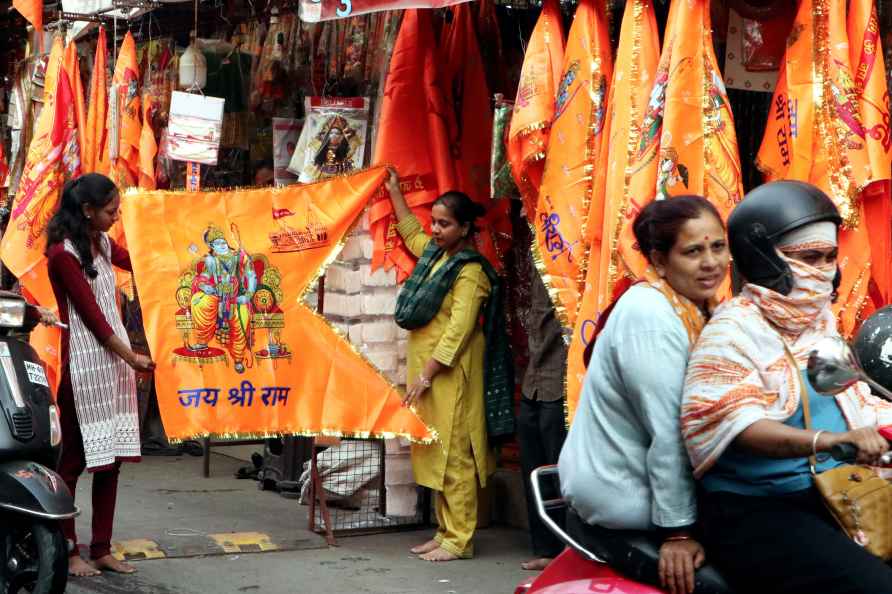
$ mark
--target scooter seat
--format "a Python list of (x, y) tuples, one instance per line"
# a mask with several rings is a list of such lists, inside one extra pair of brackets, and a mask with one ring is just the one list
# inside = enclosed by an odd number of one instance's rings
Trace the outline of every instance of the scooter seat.
[[(653, 533), (640, 531), (610, 530), (585, 523), (572, 509), (567, 509), (567, 532), (582, 545), (603, 559), (613, 568), (633, 580), (659, 587), (659, 548), (661, 543)], [(714, 566), (706, 565), (696, 572), (696, 586), (694, 594), (735, 594)]]

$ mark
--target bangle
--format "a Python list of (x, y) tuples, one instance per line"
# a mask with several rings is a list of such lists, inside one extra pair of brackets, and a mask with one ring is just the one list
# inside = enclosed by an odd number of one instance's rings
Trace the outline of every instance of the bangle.
[(664, 542), (669, 542), (682, 541), (693, 540), (692, 536), (688, 535), (675, 535), (664, 538)]
[(814, 433), (812, 441), (812, 455), (817, 457), (817, 443), (819, 438), (821, 434), (826, 432), (823, 430), (819, 430)]
[(430, 388), (432, 384), (431, 380), (426, 377), (422, 374), (418, 376), (418, 382), (423, 386), (428, 389)]

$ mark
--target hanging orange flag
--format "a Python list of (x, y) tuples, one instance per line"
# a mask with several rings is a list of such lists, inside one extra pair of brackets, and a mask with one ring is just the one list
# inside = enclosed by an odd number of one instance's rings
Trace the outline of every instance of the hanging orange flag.
[[(554, 104), (554, 112), (536, 212), (534, 257), (554, 302), (558, 318), (564, 326), (572, 328), (575, 322), (579, 299), (584, 286), (587, 253), (589, 245), (587, 221), (589, 209), (602, 210), (604, 205), (592, 203), (595, 166), (601, 162), (602, 132), (606, 112), (608, 87), (612, 74), (612, 59), (605, 3), (601, 0), (580, 0), (568, 37), (563, 69)], [(598, 191), (595, 197), (600, 200), (604, 195)]]
[(109, 171), (109, 161), (106, 149), (107, 137), (108, 91), (108, 68), (107, 63), (108, 57), (105, 28), (100, 25), (89, 90), (89, 101), (86, 127), (84, 131), (83, 164), (84, 173), (98, 172), (107, 175)]
[(155, 159), (157, 152), (157, 144), (152, 126), (152, 114), (154, 110), (154, 100), (151, 95), (147, 94), (143, 98), (144, 109), (139, 149), (139, 187), (142, 189), (151, 190), (155, 190)]
[(131, 192), (123, 197), (122, 213), (151, 352), (156, 363), (155, 382), (163, 423), (168, 436), (176, 440), (207, 436), (261, 436), (284, 434), (360, 436), (364, 437), (403, 436), (428, 443), (433, 437), (421, 420), (401, 403), (400, 394), (353, 346), (303, 300), (338, 251), (343, 239), (388, 174), (382, 166), (351, 175), (287, 188), (195, 193), (173, 192)]
[(128, 30), (122, 43), (112, 79), (110, 102), (114, 102), (111, 106), (111, 122), (106, 149), (110, 158), (110, 177), (121, 190), (137, 185), (139, 177), (139, 149), (141, 129), (140, 118), (139, 71), (134, 38)]
[(558, 0), (544, 0), (542, 10), (527, 47), (524, 59), (507, 142), (507, 155), (530, 222), (535, 222), (539, 188), (541, 183), (551, 123), (554, 116), (555, 99), (562, 73), (564, 46), (562, 17)]
[[(67, 44), (63, 58), (63, 63), (62, 67), (67, 76), (72, 95), (72, 105), (76, 129), (76, 137), (79, 151), (77, 159), (77, 170), (79, 175), (83, 170), (84, 144), (84, 132), (86, 128), (86, 108), (76, 43), (72, 41)], [(70, 171), (75, 171), (72, 163), (65, 164)]]
[(851, 67), (854, 75), (854, 87), (859, 99), (870, 168), (869, 184), (862, 195), (867, 233), (870, 241), (871, 261), (871, 277), (869, 289), (872, 298), (872, 307), (879, 308), (892, 301), (892, 202), (890, 198), (890, 179), (892, 164), (892, 141), (887, 82), (876, 8), (872, 0), (850, 0), (848, 10), (848, 22), (847, 27)]
[[(450, 109), (442, 93), (437, 66), (438, 60), (430, 10), (414, 9), (405, 12), (393, 52), (384, 90), (375, 145), (374, 163), (394, 165), (399, 175), (401, 187), (409, 205), (425, 226), (429, 226), (431, 205), (441, 193), (456, 186), (454, 162), (450, 153), (448, 124)], [(396, 230), (395, 219), (389, 199), (383, 187), (373, 200), (369, 210), (370, 226), (374, 244), (372, 269), (396, 267), (398, 280), (402, 281), (410, 275), (416, 260), (404, 245)]]
[[(441, 36), (442, 42), (440, 68), (443, 79), (442, 88), (447, 96), (447, 102), (452, 108), (448, 122), (449, 126), (450, 151), (455, 162), (456, 187), (452, 188), (462, 191), (489, 211), (494, 207), (490, 195), (489, 173), (491, 157), (492, 119), (491, 98), (488, 89), (486, 75), (472, 18), (472, 6), (466, 3), (451, 7), (452, 19), (445, 26)], [(477, 249), (499, 270), (502, 264), (494, 229), (489, 219), (496, 219), (502, 209), (490, 212), (493, 216), (479, 222), (480, 232), (475, 236)]]
[(810, 182), (823, 190), (835, 201), (845, 224), (840, 235), (840, 263), (842, 278), (835, 307), (842, 333), (850, 336), (857, 327), (869, 289), (871, 248), (864, 221), (864, 204), (860, 197), (863, 189), (870, 183), (872, 175), (864, 125), (851, 67), (846, 32), (845, 0), (802, 0), (796, 16), (772, 103), (772, 109), (756, 162), (767, 180), (792, 179)]
[[(77, 146), (76, 122), (72, 89), (62, 65), (64, 49), (61, 36), (55, 36), (46, 71), (43, 108), (38, 118), (36, 130), (28, 150), (19, 187), (12, 205), (9, 224), (0, 244), (0, 258), (37, 302), (44, 306), (53, 307), (54, 298), (48, 279), (44, 253), (46, 228), (57, 207), (61, 189), (67, 175), (79, 175), (79, 150)], [(73, 168), (66, 171), (63, 162)]]
[(37, 33), (38, 43), (38, 51), (43, 52), (43, 0), (13, 0), (11, 5), (27, 20), (31, 23)]
[[(634, 239), (630, 239), (631, 221), (640, 208), (653, 196), (657, 174), (655, 160), (643, 165), (632, 161), (642, 135), (641, 123), (653, 88), (660, 58), (659, 33), (651, 0), (631, 0), (626, 3), (607, 104), (607, 113), (600, 164), (595, 164), (596, 177), (587, 227), (591, 230), (585, 285), (575, 323), (568, 358), (567, 387), (568, 418), (573, 417), (581, 390), (584, 375), (583, 352), (592, 338), (599, 314), (605, 310), (612, 300), (616, 283), (626, 275), (626, 270), (641, 270), (642, 257), (634, 248)], [(602, 231), (595, 229), (600, 223)]]

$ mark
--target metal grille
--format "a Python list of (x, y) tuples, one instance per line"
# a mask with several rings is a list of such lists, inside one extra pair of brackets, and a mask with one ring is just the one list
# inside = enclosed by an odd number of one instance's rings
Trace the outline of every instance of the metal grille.
[[(430, 496), (426, 489), (403, 485), (387, 485), (385, 474), (385, 449), (383, 440), (343, 439), (339, 445), (326, 448), (316, 448), (314, 454), (327, 506), (332, 532), (336, 535), (367, 533), (416, 528), (430, 524)], [(326, 529), (325, 515), (318, 502), (312, 502), (311, 460), (306, 463), (302, 483), (303, 502), (311, 504), (311, 529), (322, 532)], [(391, 502), (400, 501), (399, 509), (387, 510), (388, 488), (391, 490)]]
[(15, 413), (12, 415), (15, 435), (18, 439), (28, 440), (34, 437), (33, 418), (29, 412), (23, 413)]

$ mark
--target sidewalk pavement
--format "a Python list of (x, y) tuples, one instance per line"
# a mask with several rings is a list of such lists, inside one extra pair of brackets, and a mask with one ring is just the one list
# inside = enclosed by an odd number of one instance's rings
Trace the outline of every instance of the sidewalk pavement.
[[(273, 493), (259, 491), (254, 480), (235, 480), (232, 475), (243, 462), (216, 453), (212, 454), (211, 479), (201, 477), (201, 458), (144, 458), (142, 463), (122, 468), (115, 532), (116, 547), (139, 569), (135, 576), (104, 575), (97, 578), (72, 578), (67, 591), (71, 594), (234, 594), (258, 592), (273, 594), (343, 594), (364, 593), (411, 594), (493, 594), (513, 592), (516, 583), (530, 574), (519, 569), (519, 563), (529, 556), (527, 532), (499, 527), (479, 530), (475, 543), (477, 556), (472, 560), (438, 564), (426, 563), (408, 553), (408, 548), (429, 538), (432, 530), (337, 538), (339, 547), (327, 547), (323, 538), (307, 530), (307, 507)], [(83, 543), (89, 544), (90, 480), (85, 477), (78, 486), (77, 502), (83, 511), (77, 528)]]

